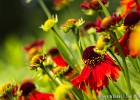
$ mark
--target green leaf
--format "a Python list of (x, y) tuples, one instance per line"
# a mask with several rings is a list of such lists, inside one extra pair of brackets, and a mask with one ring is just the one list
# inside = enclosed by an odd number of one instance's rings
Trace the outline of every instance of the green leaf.
[(64, 43), (57, 35), (58, 34), (54, 34), (55, 44), (56, 42), (57, 47), (64, 58), (70, 66), (71, 67), (78, 72), (80, 71), (74, 66), (77, 64), (76, 61), (71, 53), (67, 48)]

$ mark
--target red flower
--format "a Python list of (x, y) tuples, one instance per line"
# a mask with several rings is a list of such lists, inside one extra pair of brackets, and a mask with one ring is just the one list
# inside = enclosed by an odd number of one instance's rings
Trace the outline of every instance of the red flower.
[(85, 65), (85, 66), (82, 71), (80, 76), (77, 77), (71, 80), (71, 83), (78, 88), (84, 90), (87, 94), (87, 91), (85, 85), (85, 84), (90, 86), (91, 91), (92, 90), (94, 89), (97, 94), (98, 94), (101, 89), (103, 89), (103, 85), (104, 86), (108, 87), (108, 78), (112, 79), (113, 81), (117, 81), (115, 80), (119, 77), (119, 73), (120, 69), (119, 66), (115, 64), (113, 60), (110, 56), (106, 54), (107, 55), (101, 55), (95, 52), (94, 49), (96, 47), (92, 46), (90, 46), (86, 48), (83, 53), (82, 58)]
[(56, 10), (60, 10), (66, 6), (69, 5), (70, 1), (71, 0), (53, 0), (53, 4), (56, 9)]
[(30, 93), (30, 97), (29, 100), (56, 100), (54, 98), (54, 94), (43, 93), (35, 91)]
[(55, 74), (59, 73), (59, 75), (62, 71), (62, 74), (65, 78), (69, 80), (76, 76), (77, 76), (77, 72), (71, 68), (68, 64), (64, 59), (60, 53), (59, 52), (57, 48), (53, 48), (49, 50), (48, 54), (50, 54), (54, 63), (57, 65), (56, 70), (54, 67), (53, 73)]
[(21, 84), (20, 91), (21, 91), (21, 95), (19, 99), (20, 100), (55, 100), (54, 97), (54, 95), (53, 94), (43, 93), (36, 91), (35, 88), (36, 88), (34, 84), (30, 81), (25, 81), (25, 82)]
[(28, 81), (24, 81), (26, 82), (22, 83), (20, 88), (21, 94), (22, 96), (26, 96), (30, 94), (29, 93), (33, 91), (33, 89), (34, 91), (36, 87), (35, 86), (32, 82)]
[[(101, 7), (98, 1), (96, 0), (90, 0), (90, 2), (87, 1), (87, 0), (83, 0), (85, 1), (79, 6), (82, 8), (87, 10), (90, 9), (95, 10), (99, 10)], [(107, 3), (107, 0), (101, 0), (102, 3), (105, 4)]]
[[(139, 25), (140, 27), (139, 23), (140, 19), (140, 13), (136, 12), (132, 12), (130, 13), (126, 16), (126, 17), (124, 21), (124, 25), (126, 26), (126, 33), (124, 35), (119, 41), (120, 44), (125, 57), (128, 55), (132, 56), (134, 58), (138, 57), (140, 54), (140, 49), (139, 42), (140, 44), (139, 38), (140, 40), (139, 36), (140, 37)], [(119, 54), (118, 50), (115, 46), (115, 51), (118, 55)]]
[(125, 9), (123, 15), (122, 13), (122, 17), (125, 17), (126, 15), (127, 14), (135, 8), (136, 8), (137, 11), (140, 12), (140, 6), (138, 2), (138, 0), (121, 0), (120, 4), (123, 6), (125, 6)]
[(33, 43), (32, 43), (24, 47), (25, 52), (26, 51), (29, 51), (31, 49), (35, 47), (35, 48), (40, 49), (45, 42), (45, 40), (43, 39), (41, 40), (34, 41)]
[(87, 30), (91, 28), (100, 27), (101, 25), (102, 20), (103, 19), (99, 18), (95, 21), (97, 22), (89, 22), (85, 24), (84, 29)]
[(59, 52), (57, 48), (53, 48), (49, 50), (48, 54), (50, 54), (52, 58), (52, 59), (57, 66), (65, 67), (68, 66), (67, 62), (66, 62)]

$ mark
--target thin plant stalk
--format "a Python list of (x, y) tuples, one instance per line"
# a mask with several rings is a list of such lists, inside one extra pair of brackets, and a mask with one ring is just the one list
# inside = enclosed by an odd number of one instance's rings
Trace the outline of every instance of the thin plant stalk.
[[(108, 91), (109, 95), (113, 96), (110, 89), (108, 88), (110, 87), (106, 87), (107, 91)], [(113, 97), (109, 99), (115, 100), (114, 99), (114, 98)]]
[[(72, 53), (68, 46), (67, 46), (63, 40), (59, 35), (57, 31), (58, 31), (57, 26), (54, 26), (52, 29), (57, 36), (64, 44), (67, 49), (75, 60), (76, 62), (76, 58), (75, 57)], [(51, 16), (51, 14), (48, 9), (45, 5), (43, 1), (44, 0), (38, 0), (39, 3), (41, 7), (45, 13), (48, 18), (52, 17)], [(81, 70), (80, 65), (77, 61), (76, 63), (78, 64), (79, 69), (76, 68), (76, 69), (78, 72), (79, 74), (80, 72), (80, 68)]]
[(44, 3), (43, 0), (38, 0), (38, 2), (45, 13), (48, 18), (52, 17), (51, 16), (51, 15), (48, 9)]
[(9, 91), (8, 90), (6, 94), (8, 95), (9, 99), (10, 100), (14, 100), (14, 98), (11, 92)]
[(53, 83), (57, 86), (59, 86), (59, 83), (55, 80), (54, 80), (48, 71), (43, 64), (41, 64), (40, 68), (47, 74)]
[(108, 50), (111, 55), (112, 55), (119, 65), (120, 66), (123, 73), (124, 75), (124, 70), (121, 64), (113, 52), (109, 49)]
[(104, 5), (101, 1), (102, 0), (97, 0), (101, 6), (104, 12), (105, 16), (110, 16), (110, 14)]
[(125, 71), (125, 77), (128, 89), (129, 94), (132, 94), (131, 87), (130, 79), (128, 70), (127, 66), (123, 52), (118, 40), (116, 34), (114, 32), (113, 37), (114, 35), (114, 39), (116, 42), (117, 47), (120, 55), (122, 59), (124, 71)]

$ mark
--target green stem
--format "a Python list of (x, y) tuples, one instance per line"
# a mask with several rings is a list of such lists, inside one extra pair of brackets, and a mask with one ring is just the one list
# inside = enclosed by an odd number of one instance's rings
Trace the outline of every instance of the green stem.
[(44, 0), (38, 0), (38, 2), (45, 13), (48, 18), (51, 18), (51, 15), (48, 9), (45, 5), (43, 1)]
[(97, 0), (101, 6), (104, 12), (105, 16), (110, 16), (110, 14), (107, 9), (101, 1), (102, 0)]
[[(76, 58), (75, 57), (69, 48), (63, 40), (59, 35), (56, 28), (54, 28), (56, 27), (52, 28), (52, 30), (55, 34), (63, 43), (72, 56), (76, 61)], [(79, 74), (81, 69), (80, 66), (80, 65), (77, 61), (76, 63), (78, 64), (78, 68), (75, 68), (75, 71), (76, 69)]]
[(41, 64), (40, 68), (47, 74), (53, 83), (57, 86), (59, 86), (59, 83), (55, 80), (54, 80), (48, 71), (44, 66), (45, 65)]
[(89, 100), (92, 100), (92, 91), (90, 90), (90, 86), (88, 84), (88, 87), (85, 83), (86, 87), (86, 88), (88, 92), (89, 96)]
[(80, 42), (79, 35), (79, 29), (75, 28), (73, 29), (72, 30), (73, 36), (75, 37), (76, 43), (78, 48), (80, 52), (80, 57), (82, 54), (83, 50)]
[(71, 91), (71, 92), (75, 98), (76, 100), (80, 100), (80, 99), (76, 93), (72, 90)]
[(122, 59), (123, 64), (124, 68), (123, 66), (125, 72), (125, 76), (126, 82), (128, 89), (129, 94), (132, 94), (131, 87), (130, 79), (128, 70), (127, 66), (123, 52), (118, 40), (116, 34), (114, 33), (113, 35), (116, 42), (117, 47), (120, 55)]
[[(56, 32), (60, 30), (57, 29), (57, 26), (53, 26), (55, 27), (51, 29), (56, 33), (56, 35), (64, 44), (67, 49), (71, 54), (75, 60), (76, 60), (76, 59), (69, 48), (68, 47), (62, 39), (58, 34), (60, 32)], [(43, 1), (44, 0), (38, 0), (39, 3), (44, 12), (45, 12), (46, 16), (50, 18), (51, 16), (51, 15), (48, 9), (45, 5)], [(77, 69), (78, 73), (80, 73), (80, 69), (79, 69)], [(79, 67), (80, 68), (80, 65), (77, 61), (77, 63)]]
[(95, 91), (93, 90), (92, 92), (94, 96), (95, 100), (99, 100)]
[(14, 98), (11, 92), (9, 91), (6, 92), (6, 93), (8, 96), (10, 100), (14, 100)]
[(134, 67), (136, 71), (140, 72), (139, 63), (138, 65), (138, 60), (131, 57), (128, 57), (129, 61), (131, 62)]
[(113, 52), (109, 49), (108, 50), (111, 55), (112, 55), (119, 65), (120, 66), (123, 73), (124, 75), (124, 70), (121, 64)]
[[(111, 92), (109, 88), (110, 87), (106, 87), (107, 91), (108, 91), (109, 95), (113, 96)], [(114, 98), (113, 97), (109, 99), (115, 100), (114, 99)]]

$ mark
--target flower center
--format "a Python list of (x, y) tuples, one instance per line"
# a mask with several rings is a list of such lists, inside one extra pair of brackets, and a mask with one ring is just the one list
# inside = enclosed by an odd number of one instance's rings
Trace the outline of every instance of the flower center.
[(82, 58), (84, 64), (88, 66), (93, 66), (94, 67), (98, 65), (96, 64), (101, 64), (99, 63), (103, 62), (103, 60), (104, 56), (95, 52), (94, 50), (95, 46), (90, 46), (86, 48), (83, 53)]

